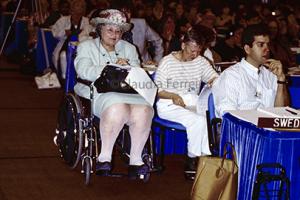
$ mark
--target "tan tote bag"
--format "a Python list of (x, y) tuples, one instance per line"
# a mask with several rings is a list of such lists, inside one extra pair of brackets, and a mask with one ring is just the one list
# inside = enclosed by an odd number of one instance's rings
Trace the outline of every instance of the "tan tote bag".
[[(224, 151), (223, 157), (218, 157), (204, 156), (200, 157), (199, 161), (196, 175), (191, 194), (193, 200), (236, 200), (237, 196), (238, 178), (238, 168), (236, 158), (236, 154), (233, 145), (227, 142), (224, 146)], [(229, 153), (228, 148), (231, 148), (233, 160), (226, 159), (227, 154)]]

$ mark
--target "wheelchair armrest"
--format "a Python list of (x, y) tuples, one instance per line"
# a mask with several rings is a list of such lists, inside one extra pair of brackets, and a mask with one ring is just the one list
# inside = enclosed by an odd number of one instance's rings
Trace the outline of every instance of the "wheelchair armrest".
[(82, 84), (86, 85), (90, 87), (93, 83), (92, 81), (87, 80), (79, 78), (77, 78), (77, 82), (81, 83)]

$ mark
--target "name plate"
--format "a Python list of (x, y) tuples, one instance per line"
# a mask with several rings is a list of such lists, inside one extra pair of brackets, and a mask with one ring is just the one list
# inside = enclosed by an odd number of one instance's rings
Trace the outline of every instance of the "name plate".
[(263, 128), (270, 128), (279, 129), (283, 129), (290, 130), (288, 129), (295, 130), (299, 130), (300, 132), (300, 118), (267, 118), (261, 117), (259, 118), (258, 119), (258, 125), (256, 126)]

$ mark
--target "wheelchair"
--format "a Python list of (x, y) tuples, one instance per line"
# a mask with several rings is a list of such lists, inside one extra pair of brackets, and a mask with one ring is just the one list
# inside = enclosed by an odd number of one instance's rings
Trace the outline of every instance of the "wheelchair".
[[(70, 43), (68, 47), (67, 56), (67, 70), (65, 88), (66, 93), (59, 108), (56, 131), (54, 141), (58, 147), (61, 156), (65, 162), (71, 169), (75, 169), (81, 162), (81, 171), (84, 175), (86, 185), (90, 184), (91, 174), (93, 173), (94, 163), (99, 153), (99, 149), (101, 142), (99, 127), (99, 119), (92, 114), (92, 111), (94, 91), (93, 83), (83, 80), (75, 80), (76, 75), (73, 62), (76, 50), (76, 45)], [(156, 171), (154, 164), (154, 159), (152, 135), (151, 133), (143, 150), (142, 157), (145, 164), (149, 167), (150, 171), (145, 174), (139, 174), (136, 178), (144, 182), (148, 182), (150, 177), (150, 172)], [(130, 139), (128, 131), (128, 127), (125, 126), (119, 135), (114, 148), (118, 151), (121, 156), (122, 160), (129, 161)], [(89, 86), (90, 90), (90, 98), (86, 99), (77, 95), (73, 91), (73, 87), (77, 81)], [(125, 174), (112, 174), (109, 176), (118, 177), (125, 176)]]

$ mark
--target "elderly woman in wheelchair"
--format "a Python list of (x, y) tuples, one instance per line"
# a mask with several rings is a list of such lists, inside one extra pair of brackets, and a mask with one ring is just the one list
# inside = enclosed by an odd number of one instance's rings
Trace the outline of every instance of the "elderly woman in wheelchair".
[[(92, 108), (92, 113), (96, 116), (100, 118), (100, 126), (99, 124), (101, 143), (101, 150), (96, 163), (96, 174), (101, 175), (109, 175), (112, 169), (111, 161), (113, 148), (117, 138), (124, 125), (128, 125), (131, 140), (130, 155), (128, 173), (129, 177), (133, 178), (145, 173), (149, 173), (149, 166), (143, 162), (142, 156), (142, 152), (150, 133), (153, 114), (153, 108), (140, 94), (131, 94), (115, 92), (95, 93)], [(126, 22), (126, 18), (124, 14), (117, 10), (109, 9), (101, 12), (98, 17), (93, 19), (91, 23), (96, 27), (96, 31), (99, 37), (92, 40), (88, 40), (83, 42), (78, 45), (76, 57), (74, 63), (78, 78), (94, 82), (100, 75), (105, 66), (110, 64), (129, 65), (133, 67), (141, 67), (136, 48), (128, 42), (121, 40), (122, 33), (130, 29), (131, 25)], [(79, 82), (75, 86), (74, 90), (80, 97), (90, 98), (90, 88)]]

